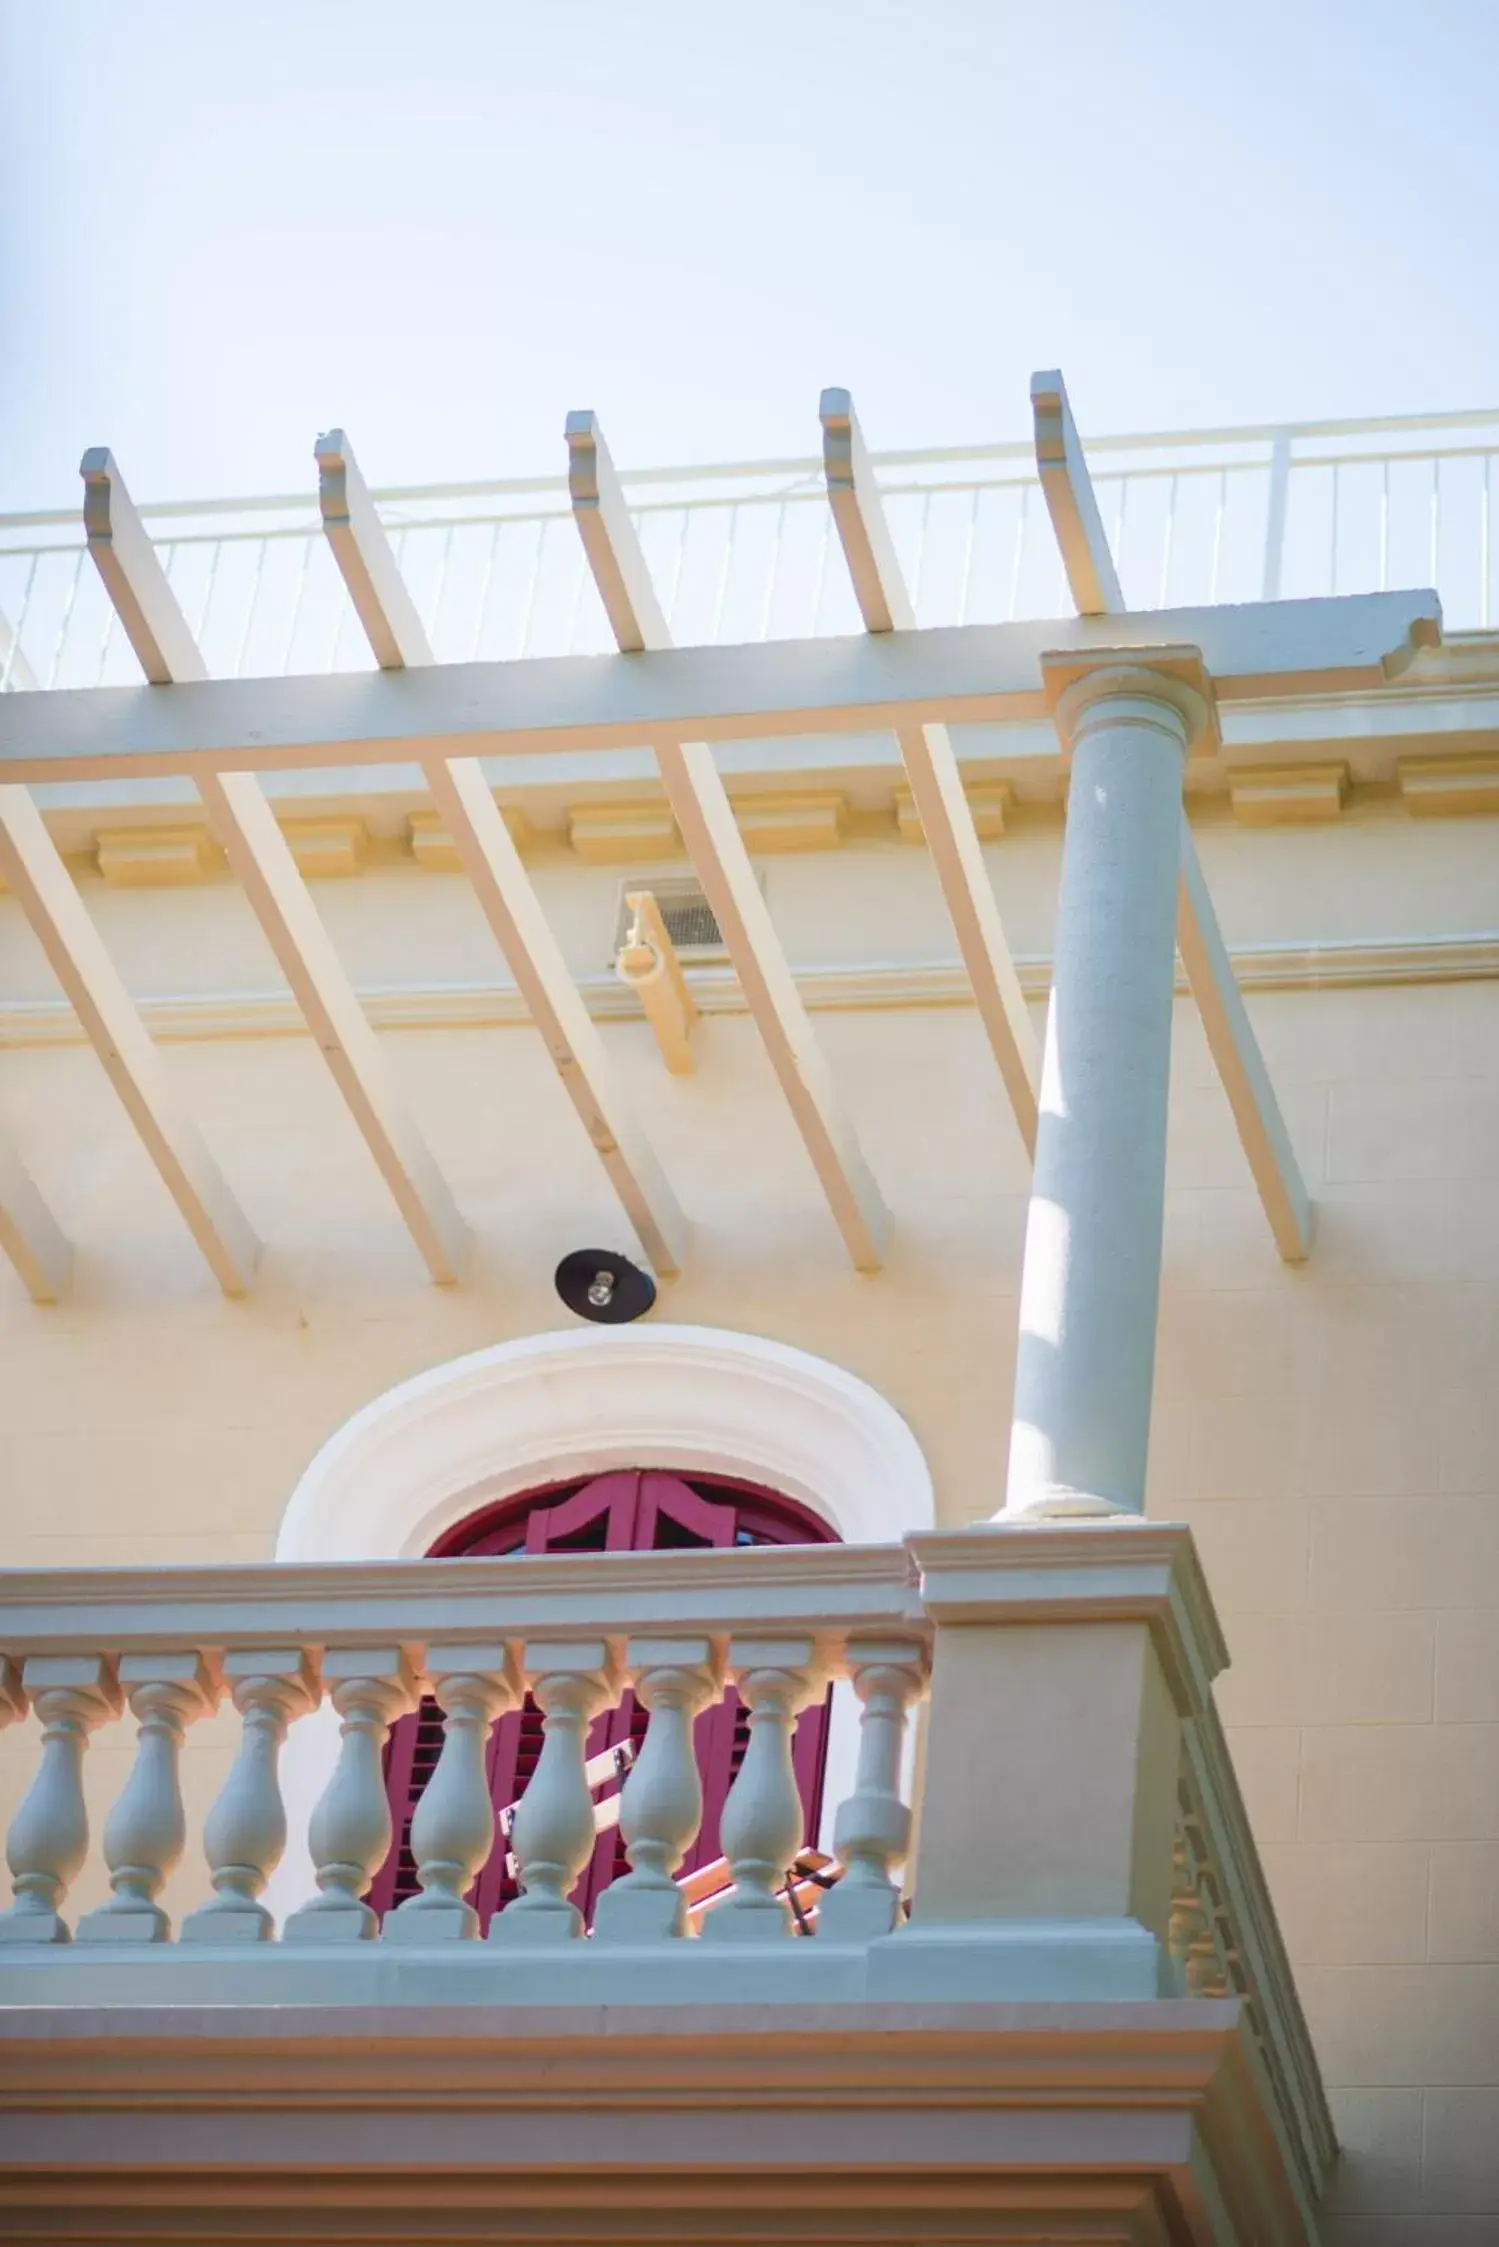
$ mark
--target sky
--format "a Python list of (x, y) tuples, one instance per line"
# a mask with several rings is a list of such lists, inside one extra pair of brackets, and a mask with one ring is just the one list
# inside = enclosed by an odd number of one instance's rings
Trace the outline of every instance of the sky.
[(337, 0), (0, 0), (0, 511), (74, 504), (82, 449), (111, 444), (141, 499), (309, 489), (315, 433), (343, 424), (376, 484), (527, 474), (560, 468), (566, 410), (594, 406), (622, 464), (672, 464), (813, 451), (819, 389), (846, 383), (874, 446), (960, 444), (1025, 435), (1031, 369), (1062, 365), (1084, 433), (1437, 410), (1499, 403), (1499, 163), (1494, 159), (1499, 0), (1029, 0)]

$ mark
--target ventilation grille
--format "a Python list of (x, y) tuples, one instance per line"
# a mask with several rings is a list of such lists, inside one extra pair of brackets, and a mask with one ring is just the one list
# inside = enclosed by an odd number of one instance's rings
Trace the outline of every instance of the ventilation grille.
[(625, 942), (633, 917), (627, 901), (628, 895), (647, 888), (655, 899), (668, 934), (679, 955), (689, 959), (724, 955), (724, 940), (712, 908), (697, 881), (690, 877), (672, 877), (624, 883), (620, 894), (615, 940), (616, 951)]

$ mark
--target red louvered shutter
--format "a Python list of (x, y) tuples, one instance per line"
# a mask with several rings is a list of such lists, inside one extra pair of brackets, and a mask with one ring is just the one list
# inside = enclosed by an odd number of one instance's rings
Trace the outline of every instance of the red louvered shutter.
[[(433, 1559), (567, 1552), (649, 1550), (836, 1541), (826, 1524), (794, 1501), (726, 1479), (630, 1469), (539, 1492), (486, 1509), (446, 1534), (433, 1549)], [(443, 1718), (431, 1699), (392, 1729), (385, 1765), (396, 1839), (368, 1898), (382, 1914), (417, 1890), (416, 1869), (408, 1847), (411, 1818), (440, 1752)], [(720, 1856), (719, 1826), (723, 1805), (748, 1741), (746, 1713), (732, 1689), (697, 1721), (695, 1739), (705, 1798), (703, 1825), (683, 1869), (692, 1871)], [(541, 1713), (528, 1698), (524, 1708), (502, 1719), (491, 1731), (487, 1772), (497, 1811), (521, 1798), (541, 1750)], [(829, 1723), (827, 1700), (802, 1714), (795, 1733), (793, 1757), (806, 1818), (805, 1838), (816, 1839)], [(617, 1828), (604, 1831), (572, 1897), (590, 1924), (597, 1894), (628, 1865)], [(629, 1693), (619, 1707), (596, 1718), (586, 1748), (590, 1757), (629, 1740), (638, 1749), (646, 1729), (646, 1713)], [(502, 1833), (469, 1895), (484, 1925), (516, 1892), (506, 1867), (507, 1841)], [(617, 1780), (600, 1791), (598, 1800), (617, 1790)]]

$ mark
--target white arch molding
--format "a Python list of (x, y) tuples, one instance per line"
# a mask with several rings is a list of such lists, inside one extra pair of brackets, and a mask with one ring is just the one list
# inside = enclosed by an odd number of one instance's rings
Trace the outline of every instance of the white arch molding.
[[(782, 1343), (735, 1331), (691, 1326), (653, 1325), (541, 1333), (498, 1344), (428, 1370), (371, 1401), (324, 1444), (299, 1481), (284, 1514), (275, 1550), (278, 1561), (325, 1561), (421, 1557), (443, 1533), (484, 1505), (547, 1483), (634, 1465), (734, 1476), (778, 1491), (818, 1512), (846, 1543), (889, 1542), (934, 1523), (933, 1482), (923, 1454), (904, 1418), (877, 1391), (839, 1366)], [(306, 1823), (336, 1758), (337, 1718), (328, 1703), (292, 1729), (283, 1765), (290, 1843), (266, 1897), (279, 1918), (313, 1892)], [(829, 1814), (851, 1772), (854, 1710), (841, 1690), (836, 1696), (826, 1798)]]
[(499, 1344), (433, 1368), (372, 1401), (328, 1440), (301, 1478), (286, 1509), (277, 1543), (278, 1560), (317, 1561), (421, 1556), (440, 1535), (483, 1505), (546, 1483), (632, 1465), (731, 1475), (773, 1488), (819, 1512), (846, 1542), (885, 1542), (934, 1523), (932, 1482), (921, 1448), (901, 1415), (869, 1385), (827, 1360), (764, 1338), (710, 1327), (655, 1325), (546, 1332)]

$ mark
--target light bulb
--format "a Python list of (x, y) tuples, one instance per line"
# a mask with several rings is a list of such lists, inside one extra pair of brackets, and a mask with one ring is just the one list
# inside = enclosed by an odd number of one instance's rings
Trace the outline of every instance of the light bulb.
[(611, 1303), (614, 1294), (615, 1284), (614, 1275), (606, 1270), (598, 1270), (587, 1288), (587, 1300), (594, 1308), (605, 1308)]

